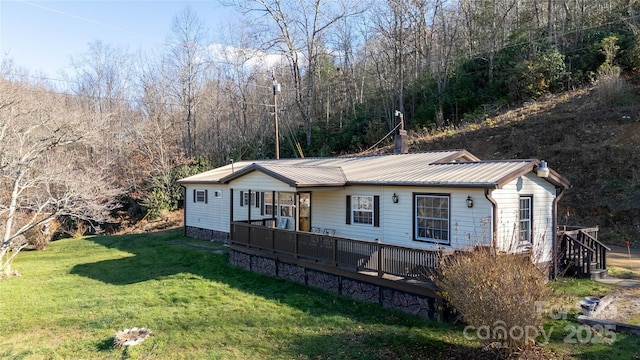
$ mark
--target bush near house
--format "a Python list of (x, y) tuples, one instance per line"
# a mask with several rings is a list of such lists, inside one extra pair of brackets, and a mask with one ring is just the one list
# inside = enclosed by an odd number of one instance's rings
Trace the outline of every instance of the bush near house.
[(529, 348), (535, 344), (535, 339), (520, 334), (519, 330), (538, 329), (544, 321), (539, 312), (539, 302), (544, 300), (547, 292), (547, 275), (526, 256), (503, 254), (490, 247), (479, 247), (469, 251), (460, 251), (441, 260), (441, 271), (435, 280), (443, 296), (462, 317), (465, 322), (479, 332), (488, 331), (490, 336), (479, 336), (483, 343), (493, 348), (501, 355), (508, 356), (517, 351)]

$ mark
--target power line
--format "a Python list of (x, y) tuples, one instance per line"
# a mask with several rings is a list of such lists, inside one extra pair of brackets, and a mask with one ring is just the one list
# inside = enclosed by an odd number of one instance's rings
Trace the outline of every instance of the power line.
[(156, 42), (165, 43), (164, 41), (153, 37), (148, 35), (135, 32), (123, 28), (80, 16), (63, 11), (30, 2), (31, 1), (18, 0), (18, 1), (27, 5), (69, 17), (85, 22), (97, 25), (119, 31), (132, 35), (139, 37), (148, 39)]

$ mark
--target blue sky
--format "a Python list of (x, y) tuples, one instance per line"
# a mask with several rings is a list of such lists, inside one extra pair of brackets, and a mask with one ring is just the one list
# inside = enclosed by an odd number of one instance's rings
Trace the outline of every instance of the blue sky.
[(170, 34), (173, 17), (180, 13), (188, 3), (209, 30), (213, 31), (227, 23), (234, 11), (223, 7), (216, 1), (173, 1), (155, 0), (119, 1), (97, 0), (38, 1), (0, 0), (0, 57), (12, 57), (16, 64), (32, 72), (44, 72), (48, 77), (57, 78), (61, 70), (70, 71), (70, 57), (88, 51), (88, 44), (96, 39), (117, 47), (123, 47), (134, 53), (140, 49), (144, 51), (160, 48), (166, 38)]

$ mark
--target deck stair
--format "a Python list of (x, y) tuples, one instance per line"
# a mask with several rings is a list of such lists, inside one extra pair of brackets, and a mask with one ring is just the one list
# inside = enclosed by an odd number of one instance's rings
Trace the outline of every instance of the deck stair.
[(560, 239), (559, 264), (559, 270), (567, 275), (595, 279), (605, 278), (607, 274), (606, 259), (606, 252), (612, 250), (597, 239), (598, 227), (595, 228), (587, 228), (567, 231), (567, 230), (560, 231), (558, 235)]

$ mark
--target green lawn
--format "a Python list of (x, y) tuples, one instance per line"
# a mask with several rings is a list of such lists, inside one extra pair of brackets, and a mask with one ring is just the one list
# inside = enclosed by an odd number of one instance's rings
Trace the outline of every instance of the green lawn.
[[(46, 251), (31, 251), (20, 254), (12, 267), (23, 276), (0, 280), (0, 358), (7, 359), (358, 359), (390, 359), (471, 358), (483, 355), (478, 342), (463, 339), (462, 328), (423, 320), (289, 282), (251, 273), (228, 265), (226, 255), (204, 250), (202, 245), (214, 249), (214, 244), (183, 237), (180, 229), (149, 234), (62, 240), (52, 243)], [(640, 344), (637, 338), (619, 335), (614, 346), (603, 344), (564, 344), (562, 334), (559, 330), (545, 351), (576, 359), (631, 358)], [(135, 326), (150, 328), (154, 334), (140, 345), (125, 350), (112, 348), (112, 339), (116, 331)], [(589, 285), (555, 284), (557, 297), (570, 302), (592, 290)], [(576, 324), (570, 320), (553, 321), (553, 325)], [(575, 294), (567, 289), (580, 288)]]

